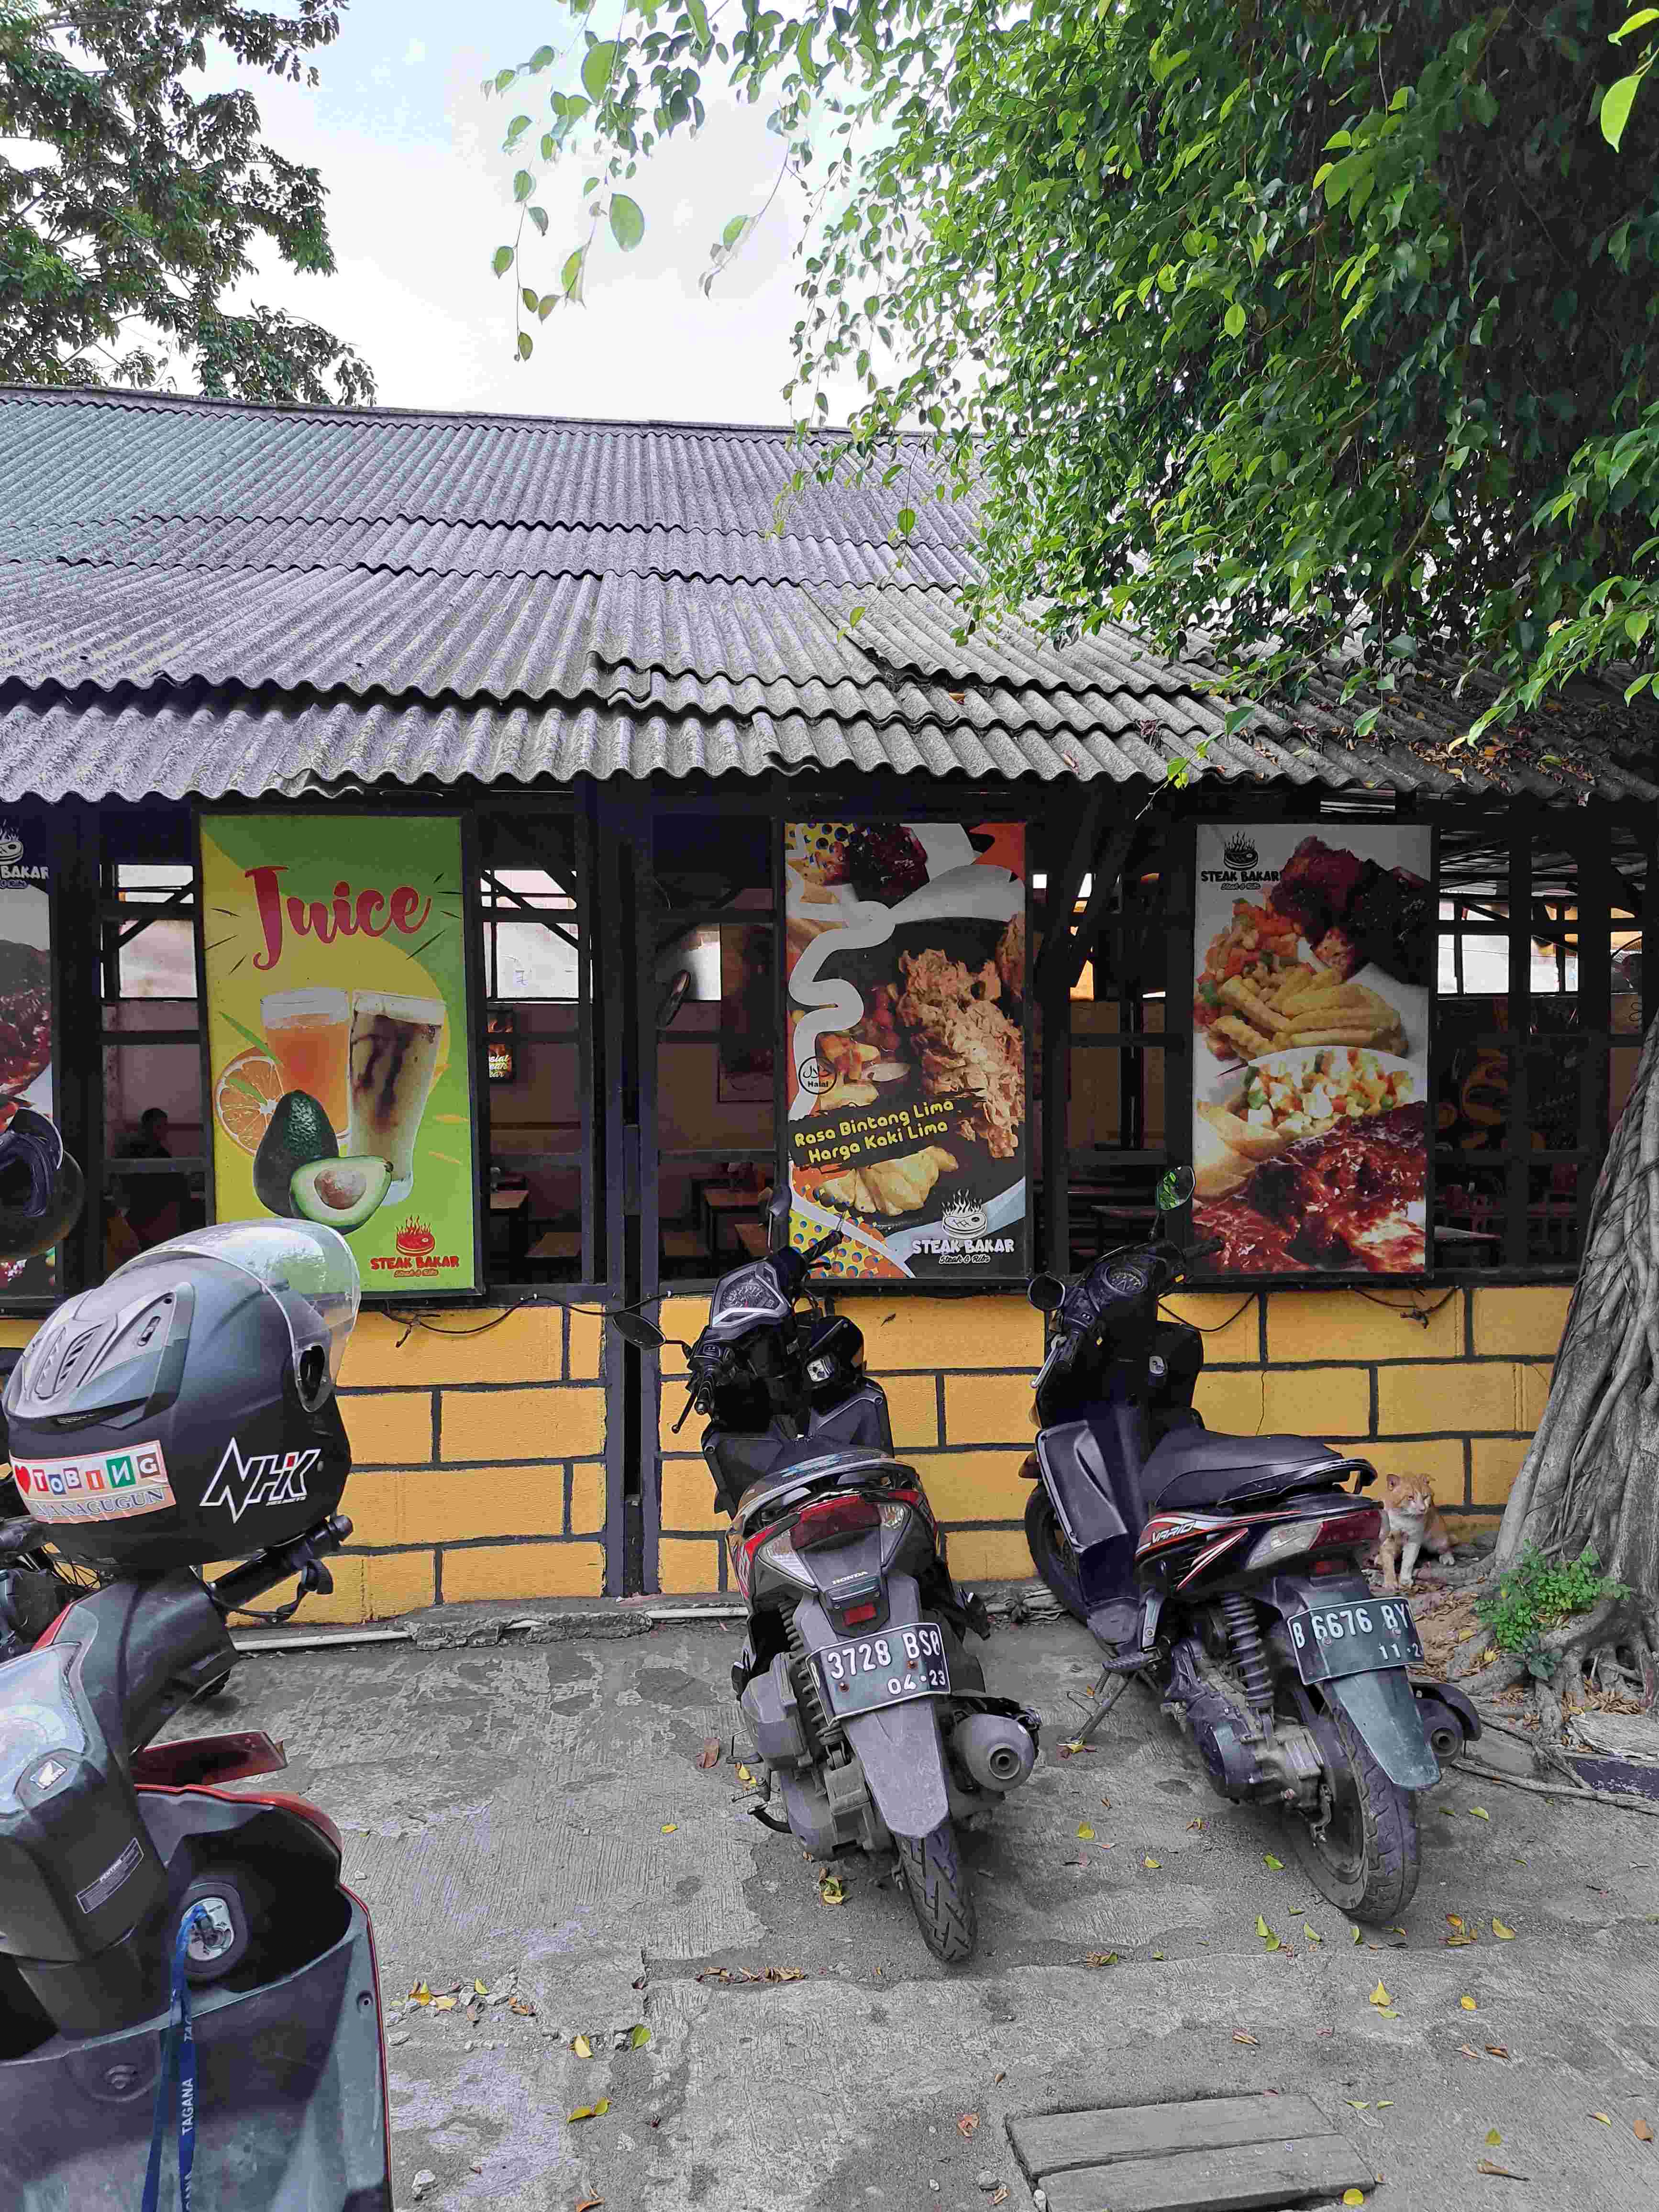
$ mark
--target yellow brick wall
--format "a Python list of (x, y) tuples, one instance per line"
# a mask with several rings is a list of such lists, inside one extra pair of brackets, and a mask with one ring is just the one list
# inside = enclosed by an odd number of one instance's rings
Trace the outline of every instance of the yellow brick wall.
[[(1494, 1523), (1542, 1409), (1571, 1291), (1565, 1285), (1436, 1290), (1211, 1292), (1172, 1300), (1171, 1310), (1205, 1329), (1206, 1367), (1194, 1402), (1212, 1429), (1316, 1435), (1361, 1451), (1383, 1472), (1425, 1472), (1457, 1531)], [(1030, 1574), (1021, 1522), (1029, 1488), (1018, 1472), (1032, 1437), (1030, 1382), (1041, 1358), (1042, 1322), (1020, 1297), (845, 1301), (865, 1334), (870, 1366), (888, 1390), (896, 1446), (918, 1469), (948, 1537), (951, 1568), (961, 1577), (996, 1580)], [(664, 1591), (690, 1595), (728, 1587), (719, 1515), (691, 1420), (676, 1438), (670, 1432), (684, 1402), (680, 1358), (665, 1358), (662, 1423), (660, 1582)], [(680, 1298), (665, 1305), (662, 1326), (689, 1340), (702, 1322), (702, 1301)]]

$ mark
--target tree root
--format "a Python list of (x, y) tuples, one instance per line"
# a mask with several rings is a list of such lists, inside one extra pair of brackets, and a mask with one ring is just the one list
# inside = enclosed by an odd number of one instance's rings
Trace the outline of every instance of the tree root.
[(1572, 1786), (1516, 1776), (1463, 1756), (1451, 1763), (1457, 1770), (1532, 1794), (1638, 1812), (1659, 1817), (1659, 1802), (1632, 1793), (1606, 1792), (1581, 1784)]

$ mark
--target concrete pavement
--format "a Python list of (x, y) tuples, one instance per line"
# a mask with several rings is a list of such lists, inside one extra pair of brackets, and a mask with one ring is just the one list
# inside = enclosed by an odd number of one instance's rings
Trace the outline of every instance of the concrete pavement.
[[(846, 1903), (827, 1906), (799, 1845), (753, 1821), (733, 1763), (698, 1769), (706, 1739), (732, 1746), (732, 1626), (679, 1624), (634, 1639), (434, 1650), (391, 1644), (251, 1658), (210, 1724), (263, 1726), (288, 1744), (290, 1784), (327, 1809), (347, 1837), (347, 1876), (374, 1911), (386, 1999), (397, 2204), (460, 2212), (566, 2212), (597, 2198), (611, 2212), (971, 2212), (1007, 2184), (1009, 2212), (1031, 2205), (1004, 2129), (1009, 2114), (1271, 2089), (1306, 2091), (1376, 2166), (1382, 2212), (1462, 2205), (1634, 2211), (1659, 2197), (1659, 2148), (1634, 2132), (1659, 2123), (1659, 1820), (1576, 1808), (1457, 1776), (1424, 1803), (1424, 1881), (1403, 1929), (1358, 1944), (1303, 1875), (1273, 1818), (1217, 1799), (1184, 1744), (1139, 1690), (1122, 1699), (1091, 1756), (1058, 1758), (1091, 1670), (1087, 1636), (1065, 1622), (998, 1629), (986, 1658), (989, 1684), (1045, 1716), (1044, 1762), (971, 1848), (982, 1936), (975, 1963), (947, 1973), (925, 1953), (902, 1892), (863, 1859), (845, 1863)], [(471, 1993), (475, 1980), (501, 1995), (478, 2018), (401, 2002), (415, 1985)], [(1480, 1930), (1474, 1944), (1448, 1948), (1449, 1914)], [(1480, 2175), (1482, 2159), (1526, 2179)]]

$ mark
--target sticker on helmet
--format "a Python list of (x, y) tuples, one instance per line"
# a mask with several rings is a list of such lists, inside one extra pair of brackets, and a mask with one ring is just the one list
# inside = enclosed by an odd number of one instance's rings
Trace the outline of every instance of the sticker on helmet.
[(161, 1444), (151, 1441), (126, 1449), (73, 1458), (13, 1462), (13, 1476), (29, 1513), (42, 1522), (68, 1523), (122, 1520), (169, 1509), (176, 1504)]
[(201, 1499), (203, 1507), (227, 1507), (234, 1525), (247, 1510), (257, 1505), (272, 1506), (306, 1502), (307, 1495), (305, 1476), (322, 1456), (319, 1447), (281, 1455), (264, 1453), (245, 1457), (238, 1440), (233, 1437)]

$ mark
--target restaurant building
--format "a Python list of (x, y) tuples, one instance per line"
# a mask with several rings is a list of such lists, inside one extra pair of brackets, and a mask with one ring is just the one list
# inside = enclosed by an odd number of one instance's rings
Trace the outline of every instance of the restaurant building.
[(1019, 623), (961, 639), (954, 592), (971, 574), (972, 511), (930, 501), (917, 455), (893, 483), (784, 493), (798, 461), (786, 434), (753, 428), (257, 408), (190, 397), (0, 391), (0, 1116), (25, 1099), (57, 1114), (89, 1182), (84, 1220), (52, 1258), (0, 1271), (0, 1347), (21, 1345), (52, 1301), (179, 1227), (264, 1212), (331, 1220), (352, 1238), (368, 1300), (344, 1372), (356, 1535), (314, 1618), (386, 1617), (434, 1602), (723, 1589), (720, 1523), (671, 1352), (662, 1371), (604, 1327), (606, 1309), (643, 1303), (689, 1338), (713, 1278), (759, 1245), (762, 1192), (788, 1172), (799, 1241), (844, 1226), (825, 1294), (855, 1316), (963, 1578), (1027, 1575), (1022, 1520), (1040, 1320), (1023, 1297), (1030, 1268), (1076, 1269), (1147, 1224), (1160, 1169), (1191, 1159), (1213, 1255), (1174, 1308), (1207, 1331), (1197, 1405), (1214, 1428), (1315, 1432), (1431, 1479), (1456, 1530), (1497, 1515), (1543, 1404), (1598, 1169), (1654, 1006), (1643, 964), (1659, 821), (1652, 709), (1595, 688), (1473, 745), (1449, 668), (1405, 678), (1363, 738), (1338, 687), (1233, 728), (1202, 667), (1158, 660), (1115, 626), (1059, 648)]

